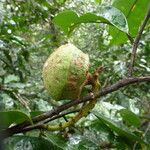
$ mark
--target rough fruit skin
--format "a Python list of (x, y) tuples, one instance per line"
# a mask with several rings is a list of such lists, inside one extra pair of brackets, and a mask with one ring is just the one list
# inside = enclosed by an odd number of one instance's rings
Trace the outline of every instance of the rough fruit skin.
[(89, 57), (88, 55), (84, 53), (72, 44), (69, 43), (61, 46), (52, 53), (46, 61), (43, 67), (43, 73), (42, 71), (44, 85), (51, 97), (56, 100), (71, 99), (77, 99), (80, 94), (83, 85), (86, 79), (87, 74), (89, 66)]

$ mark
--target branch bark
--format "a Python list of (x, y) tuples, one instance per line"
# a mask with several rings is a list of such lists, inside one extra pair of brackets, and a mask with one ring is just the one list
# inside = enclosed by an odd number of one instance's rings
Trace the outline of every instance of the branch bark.
[(139, 31), (133, 43), (133, 46), (131, 56), (131, 61), (129, 67), (129, 77), (131, 77), (133, 72), (133, 69), (135, 61), (136, 56), (137, 48), (139, 44), (140, 39), (142, 35), (142, 33), (150, 17), (150, 3), (148, 9), (148, 10), (143, 22), (141, 26), (140, 27)]
[(22, 130), (23, 133), (29, 131), (36, 129), (45, 129), (45, 128), (44, 124), (54, 120), (65, 116), (66, 115), (70, 114), (71, 113), (75, 113), (80, 111), (78, 110), (72, 110), (74, 111), (66, 112), (51, 118), (47, 118), (47, 119), (42, 122), (44, 123), (41, 123), (29, 126), (23, 129)]
[[(150, 76), (147, 76), (143, 77), (129, 78), (123, 79), (108, 87), (102, 89), (94, 95), (94, 97), (92, 95), (88, 95), (80, 99), (71, 101), (52, 110), (44, 113), (35, 117), (32, 118), (32, 120), (34, 124), (39, 123), (42, 121), (43, 121), (48, 118), (56, 117), (60, 113), (69, 108), (79, 104), (82, 103), (86, 102), (94, 98), (99, 98), (100, 97), (105, 95), (111, 93), (131, 84), (143, 82), (150, 82)], [(14, 134), (23, 132), (25, 128), (26, 128), (31, 125), (31, 122), (27, 121), (24, 121), (24, 122), (14, 126), (6, 129), (1, 132), (0, 134), (5, 138), (6, 138), (13, 135)]]

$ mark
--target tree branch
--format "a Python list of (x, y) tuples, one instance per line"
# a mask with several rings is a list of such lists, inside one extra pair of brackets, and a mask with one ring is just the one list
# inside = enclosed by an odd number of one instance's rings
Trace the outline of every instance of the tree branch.
[(150, 3), (148, 9), (148, 10), (143, 22), (141, 26), (140, 27), (139, 31), (133, 43), (133, 46), (131, 56), (131, 61), (129, 67), (129, 75), (131, 78), (132, 74), (135, 61), (136, 54), (138, 45), (139, 45), (139, 42), (143, 31), (150, 17)]
[[(46, 120), (44, 119), (55, 117), (59, 115), (59, 113), (60, 113), (69, 108), (84, 102), (86, 102), (94, 98), (98, 98), (105, 95), (118, 90), (121, 88), (122, 88), (131, 84), (150, 81), (150, 76), (147, 76), (143, 77), (129, 78), (123, 79), (108, 87), (102, 89), (98, 92), (96, 93), (94, 97), (92, 95), (88, 95), (80, 99), (71, 101), (52, 110), (44, 113), (40, 115), (33, 117), (32, 120), (34, 124), (37, 123), (41, 123), (39, 122)], [(2, 133), (0, 133), (4, 138), (14, 135), (12, 134), (20, 133), (24, 130), (23, 129), (31, 125), (31, 122), (27, 121), (24, 121), (24, 122), (14, 126), (6, 129), (0, 132)]]
[(29, 131), (36, 129), (45, 129), (45, 128), (44, 124), (54, 120), (65, 116), (66, 115), (73, 113), (79, 112), (79, 108), (77, 111), (77, 109), (72, 111), (66, 112), (51, 118), (47, 118), (47, 119), (42, 122), (44, 123), (41, 123), (33, 125), (27, 127), (22, 129), (22, 131), (23, 133)]

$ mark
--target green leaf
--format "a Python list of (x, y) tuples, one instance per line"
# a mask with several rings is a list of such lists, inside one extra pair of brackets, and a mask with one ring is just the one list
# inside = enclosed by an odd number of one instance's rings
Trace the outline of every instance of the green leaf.
[(57, 134), (58, 135), (54, 134), (47, 134), (47, 137), (48, 141), (52, 142), (51, 143), (59, 148), (64, 149), (66, 147), (67, 147), (66, 141), (65, 140), (61, 135)]
[(111, 120), (111, 119), (101, 115), (101, 114), (95, 111), (93, 111), (93, 114), (101, 121), (105, 124), (112, 130), (117, 133), (120, 137), (122, 137), (126, 138), (130, 141), (138, 142), (144, 144), (148, 146), (150, 146), (148, 143), (147, 143), (142, 139), (131, 132), (126, 128), (128, 127), (124, 127), (120, 126), (116, 123)]
[(7, 150), (9, 149), (10, 150), (16, 150), (14, 149), (23, 150), (29, 149), (34, 150), (62, 150), (62, 148), (60, 148), (55, 145), (46, 139), (39, 137), (22, 136), (14, 136), (10, 138), (9, 137), (6, 141), (5, 139), (5, 145), (4, 145)]
[[(129, 31), (132, 37), (135, 37), (138, 31), (139, 27), (141, 24), (147, 11), (149, 4), (150, 1), (148, 0), (137, 0), (139, 1), (131, 0), (114, 0), (113, 2), (113, 6), (117, 8), (123, 12), (127, 19), (129, 26)], [(127, 39), (126, 35), (122, 33), (118, 30), (115, 28), (110, 27), (110, 33), (113, 38), (111, 42), (111, 44), (121, 44), (126, 42), (127, 40)]]
[(30, 116), (33, 117), (37, 116), (38, 115), (42, 115), (40, 114), (44, 113), (44, 111), (32, 111), (31, 113), (30, 111)]
[(95, 0), (96, 5), (97, 4), (101, 4), (102, 0)]
[(126, 123), (130, 125), (132, 125), (136, 127), (139, 127), (141, 123), (141, 121), (139, 117), (137, 115), (130, 111), (126, 109), (122, 109), (120, 110), (119, 111), (119, 112), (121, 116)]
[(58, 15), (54, 17), (53, 22), (61, 28), (61, 30), (63, 30), (65, 34), (68, 34), (70, 31), (70, 27), (76, 23), (77, 23), (79, 18), (78, 17), (78, 16), (75, 12), (71, 11), (65, 11), (58, 14)]
[(98, 23), (102, 23), (101, 22), (110, 24), (109, 23), (109, 21), (104, 18), (100, 16), (96, 16), (95, 14), (91, 13), (86, 13), (84, 14), (83, 15), (79, 17), (78, 23), (89, 23), (89, 22), (93, 23), (91, 22), (96, 23), (94, 22)]
[(8, 75), (5, 79), (5, 83), (16, 82), (20, 81), (19, 80), (18, 76), (16, 76), (12, 74), (13, 75)]
[(53, 22), (58, 26), (64, 31), (64, 33), (68, 35), (76, 26), (82, 23), (103, 23), (111, 25), (115, 27), (119, 30), (123, 32), (128, 33), (128, 25), (125, 17), (122, 12), (115, 8), (111, 6), (107, 6), (103, 7), (100, 7), (100, 13), (98, 15), (93, 13), (86, 13), (80, 16), (78, 16), (75, 12), (70, 10), (64, 11), (60, 13), (56, 16), (54, 17)]
[(90, 149), (90, 148), (95, 150), (99, 150), (98, 144), (97, 146), (95, 142), (88, 139), (82, 139), (78, 144), (78, 148), (76, 149), (81, 150), (85, 150)]
[(32, 121), (31, 120), (31, 118), (26, 114), (20, 111), (2, 111), (1, 113), (0, 111), (0, 116), (2, 121), (1, 122), (4, 127), (8, 127), (10, 125), (14, 123), (18, 123), (17, 124), (22, 122), (26, 120)]
[(57, 2), (57, 3), (61, 4), (65, 3), (65, 0), (56, 0)]
[(105, 6), (107, 7), (102, 7), (102, 9), (100, 11), (100, 16), (104, 18), (109, 21), (111, 25), (112, 25), (118, 29), (123, 32), (128, 33), (128, 24), (126, 18), (122, 12), (118, 9), (114, 7), (110, 6)]

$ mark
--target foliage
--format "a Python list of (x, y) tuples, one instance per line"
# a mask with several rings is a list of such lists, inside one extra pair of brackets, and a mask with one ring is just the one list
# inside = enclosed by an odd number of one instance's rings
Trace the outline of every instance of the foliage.
[[(126, 0), (128, 1), (119, 0), (115, 0), (112, 5), (117, 8), (121, 10), (123, 12), (127, 19), (129, 26), (130, 31), (130, 35), (133, 37), (135, 37), (138, 31), (139, 27), (140, 26), (143, 19), (146, 13), (148, 7), (149, 1), (149, 0), (142, 1)], [(113, 28), (114, 29), (110, 29), (110, 33), (113, 37), (113, 40), (110, 42), (113, 44), (120, 44), (126, 42), (127, 39), (126, 36), (115, 29)], [(133, 26), (134, 23), (134, 28)]]
[[(103, 0), (89, 0), (85, 1), (79, 0), (38, 0), (20, 1), (2, 0), (0, 4), (0, 68), (0, 119), (4, 119), (0, 126), (2, 129), (28, 119), (32, 123), (31, 117), (43, 113), (65, 102), (60, 102), (56, 103), (46, 92), (43, 85), (42, 76), (42, 67), (45, 61), (53, 50), (59, 46), (67, 42), (71, 42), (84, 52), (89, 54), (91, 63), (90, 73), (98, 66), (102, 64), (106, 68), (100, 78), (101, 83), (103, 87), (108, 86), (123, 78), (127, 77), (130, 55), (133, 46), (131, 42), (135, 37), (147, 11), (149, 0), (140, 1), (126, 0), (115, 0), (111, 1)], [(30, 131), (24, 134), (13, 135), (4, 141), (4, 145), (6, 149), (49, 149), (69, 149), (73, 150), (80, 149), (122, 149), (149, 149), (150, 138), (150, 126), (149, 122), (150, 108), (150, 84), (145, 82), (140, 84), (132, 85), (107, 95), (97, 102), (96, 106), (89, 116), (83, 119), (73, 128), (67, 131), (60, 131), (52, 133), (45, 131), (36, 130)], [(150, 71), (150, 19), (142, 35), (138, 48), (134, 70), (134, 76), (149, 75)], [(64, 119), (58, 119), (53, 123), (57, 123)], [(72, 114), (65, 116), (69, 118)]]
[(67, 34), (69, 34), (73, 29), (74, 28), (79, 24), (84, 23), (105, 23), (114, 26), (121, 31), (122, 31), (128, 34), (128, 25), (126, 19), (122, 13), (120, 11), (113, 7), (107, 6), (103, 7), (101, 7), (100, 10), (101, 13), (98, 16), (93, 13), (86, 13), (82, 15), (79, 18), (78, 16), (75, 12), (71, 11), (64, 11), (60, 13), (56, 16), (54, 17), (53, 22), (57, 25), (59, 25), (62, 30)]

